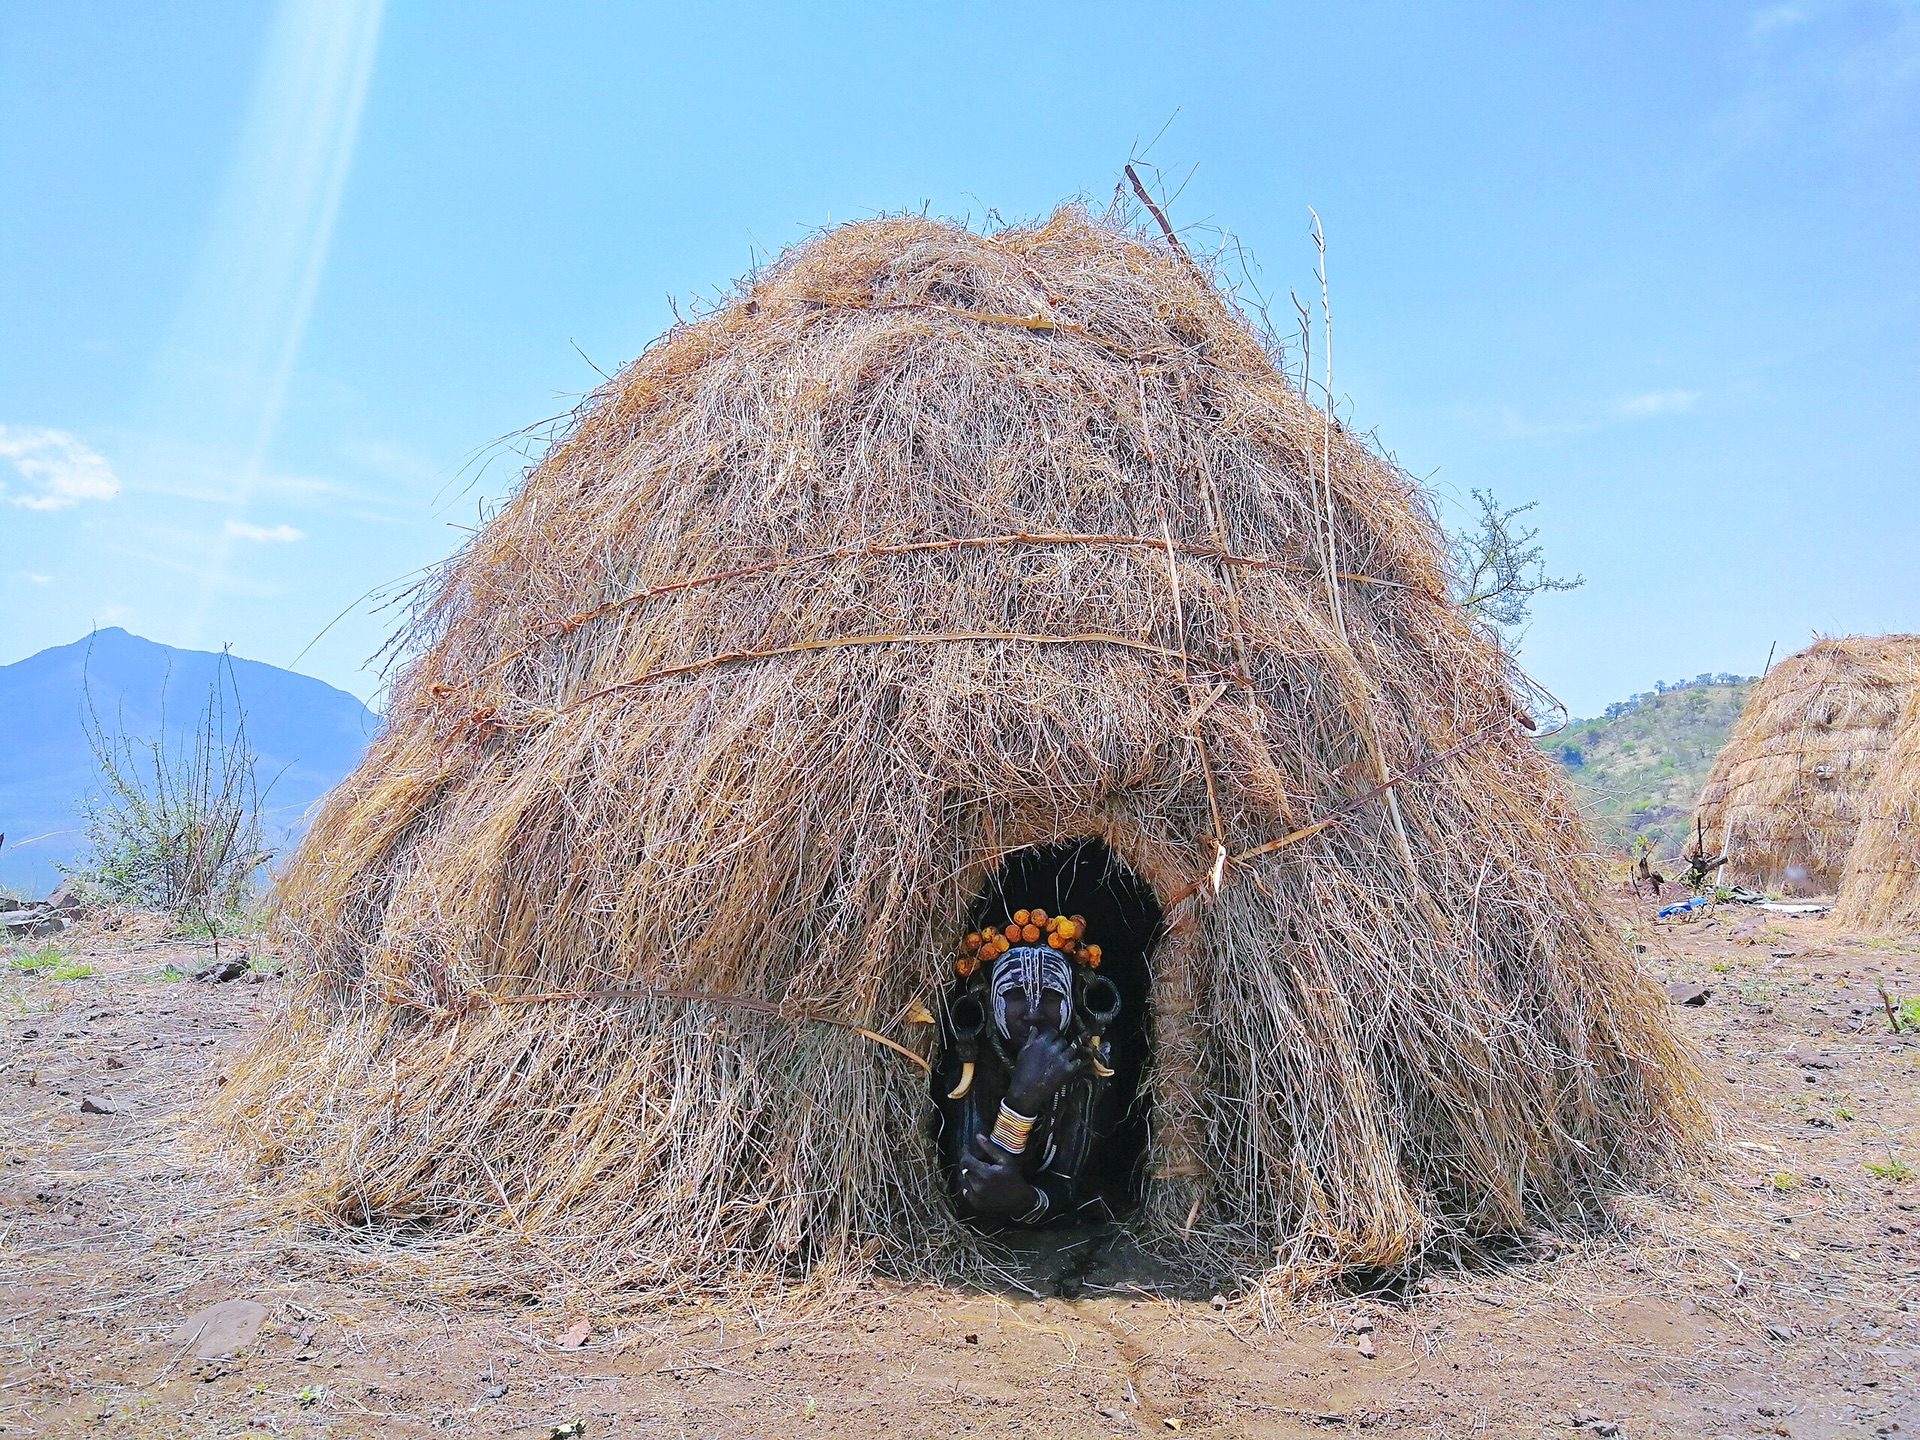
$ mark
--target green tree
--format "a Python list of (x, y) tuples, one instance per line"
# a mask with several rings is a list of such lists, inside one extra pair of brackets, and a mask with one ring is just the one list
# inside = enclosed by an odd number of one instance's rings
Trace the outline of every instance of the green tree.
[(1513, 634), (1529, 621), (1533, 598), (1542, 593), (1573, 590), (1584, 584), (1584, 576), (1565, 579), (1547, 575), (1536, 528), (1526, 528), (1520, 519), (1535, 508), (1538, 502), (1503, 508), (1492, 492), (1475, 489), (1471, 493), (1480, 510), (1475, 523), (1449, 536), (1449, 558), (1455, 603), (1498, 633), (1509, 647), (1518, 638)]

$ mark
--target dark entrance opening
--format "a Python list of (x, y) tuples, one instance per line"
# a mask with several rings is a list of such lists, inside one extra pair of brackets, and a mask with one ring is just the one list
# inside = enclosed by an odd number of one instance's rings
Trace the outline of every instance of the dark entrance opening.
[[(1149, 1133), (1149, 1098), (1140, 1087), (1151, 1058), (1151, 953), (1161, 930), (1162, 911), (1152, 891), (1100, 839), (1088, 838), (1026, 848), (1010, 854), (969, 909), (968, 929), (1006, 926), (1016, 911), (1039, 905), (1052, 915), (1084, 916), (1088, 939), (1099, 944), (1102, 952), (1097, 976), (1118, 991), (1119, 1015), (1105, 1027), (1113, 1073), (1101, 1102), (1103, 1139), (1093, 1149), (1082, 1178), (1088, 1193), (1099, 1193), (1114, 1216), (1137, 1206), (1144, 1182), (1143, 1164)], [(970, 985), (961, 981), (947, 993), (942, 1010), (944, 1058), (933, 1074), (934, 1099), (950, 1117), (953, 1108), (945, 1098), (959, 1071), (953, 1014)]]

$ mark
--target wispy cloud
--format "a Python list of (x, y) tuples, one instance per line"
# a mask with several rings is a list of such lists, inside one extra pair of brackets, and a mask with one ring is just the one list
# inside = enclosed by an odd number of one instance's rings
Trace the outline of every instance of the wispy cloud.
[(0, 495), (16, 506), (48, 511), (66, 508), (86, 500), (110, 500), (119, 493), (119, 481), (105, 458), (69, 433), (56, 429), (0, 425), (0, 457), (16, 477), (11, 481), (0, 471)]
[(238, 510), (252, 500), (278, 508), (325, 509), (344, 501), (370, 502), (378, 498), (372, 489), (327, 476), (264, 469), (244, 478), (235, 469), (231, 454), (175, 436), (148, 437), (138, 468), (127, 478), (129, 492), (193, 501)]
[(1495, 428), (1507, 436), (1520, 439), (1534, 439), (1586, 433), (1599, 428), (1598, 423), (1590, 419), (1540, 419), (1527, 416), (1510, 406), (1497, 406)]
[(1511, 406), (1498, 406), (1490, 412), (1494, 427), (1501, 433), (1516, 439), (1545, 439), (1595, 433), (1613, 426), (1693, 411), (1703, 397), (1703, 391), (1677, 388), (1629, 395), (1611, 403), (1593, 402), (1569, 407), (1556, 416), (1525, 415)]
[(1620, 403), (1619, 410), (1622, 415), (1633, 418), (1648, 417), (1686, 412), (1694, 409), (1702, 393), (1694, 390), (1673, 389), (1662, 391), (1645, 393), (1627, 398)]
[(303, 538), (303, 532), (285, 523), (271, 527), (264, 527), (233, 519), (225, 521), (224, 534), (234, 538), (258, 542), (292, 543)]
[(1914, 110), (1920, 74), (1920, 7), (1911, 0), (1793, 0), (1759, 6), (1749, 16), (1740, 62), (1746, 74), (1740, 91), (1718, 123), (1723, 138), (1735, 148), (1788, 141), (1798, 147), (1823, 147), (1841, 139), (1869, 135)]
[(1789, 28), (1805, 23), (1810, 17), (1812, 7), (1807, 3), (1780, 3), (1763, 6), (1750, 17), (1748, 29), (1749, 40), (1759, 41), (1777, 30)]
[[(222, 597), (245, 599), (277, 598), (285, 593), (285, 586), (236, 574), (233, 566), (225, 566), (218, 572), (212, 571), (205, 553), (209, 544), (206, 537), (189, 535), (165, 536), (150, 533), (137, 537), (133, 544), (110, 541), (103, 543), (102, 550), (136, 563), (185, 577), (201, 586), (212, 585)], [(231, 536), (226, 543), (235, 543)]]
[(51, 583), (52, 576), (30, 572), (20, 572), (23, 578), (36, 585), (46, 585)]
[(441, 464), (403, 445), (377, 440), (356, 439), (343, 442), (339, 447), (340, 454), (357, 465), (384, 478), (419, 487), (434, 487), (443, 482), (448, 472)]

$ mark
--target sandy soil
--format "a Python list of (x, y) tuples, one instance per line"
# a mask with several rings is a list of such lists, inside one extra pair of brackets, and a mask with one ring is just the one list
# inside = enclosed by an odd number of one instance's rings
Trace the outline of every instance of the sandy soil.
[[(233, 1182), (194, 1159), (191, 1122), (219, 1074), (278, 999), (279, 982), (206, 984), (162, 977), (201, 964), (205, 947), (164, 937), (154, 921), (77, 928), (59, 943), (95, 973), (67, 980), (0, 970), (0, 1436), (561, 1436), (618, 1436), (1131, 1436), (1172, 1431), (1258, 1437), (1365, 1432), (1400, 1435), (1854, 1436), (1920, 1434), (1920, 1178), (1893, 1180), (1865, 1168), (1903, 1156), (1920, 1170), (1920, 1036), (1891, 1034), (1875, 987), (1920, 994), (1920, 943), (1863, 942), (1819, 920), (1772, 919), (1732, 906), (1707, 923), (1652, 925), (1648, 906), (1635, 920), (1655, 975), (1711, 985), (1707, 1003), (1678, 1011), (1719, 1087), (1727, 1160), (1667, 1195), (1624, 1199), (1617, 1233), (1499, 1267), (1428, 1275), (1400, 1293), (1343, 1293), (1270, 1312), (1090, 1283), (1077, 1299), (880, 1286), (825, 1323), (686, 1304), (598, 1323), (578, 1350), (559, 1343), (574, 1320), (556, 1296), (531, 1306), (449, 1307), (356, 1278), (352, 1255), (253, 1214)], [(256, 1342), (231, 1360), (198, 1361), (173, 1336), (189, 1312), (226, 1298), (256, 1299), (270, 1314)], [(83, 1112), (88, 1095), (117, 1113)]]

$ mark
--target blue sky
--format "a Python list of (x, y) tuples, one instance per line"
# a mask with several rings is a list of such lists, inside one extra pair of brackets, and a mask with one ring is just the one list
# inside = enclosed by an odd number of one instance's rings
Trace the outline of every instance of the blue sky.
[(1453, 505), (1475, 486), (1533, 501), (1551, 566), (1589, 583), (1541, 602), (1524, 658), (1581, 715), (1657, 680), (1759, 666), (1821, 632), (1920, 629), (1920, 406), (1920, 6), (1913, 0), (1737, 5), (1276, 6), (508, 5), (340, 0), (148, 7), (47, 0), (0, 13), (0, 663), (73, 639), (96, 623), (301, 668), (373, 700), (380, 676), (367, 662), (398, 617), (369, 600), (460, 544), (481, 500), (511, 488), (526, 459), (497, 439), (564, 410), (697, 298), (821, 225), (886, 210), (1033, 218), (1066, 196), (1107, 197), (1130, 151), (1149, 142), (1196, 246), (1237, 240), (1273, 294), (1311, 283), (1310, 204), (1328, 228), (1340, 408)]

